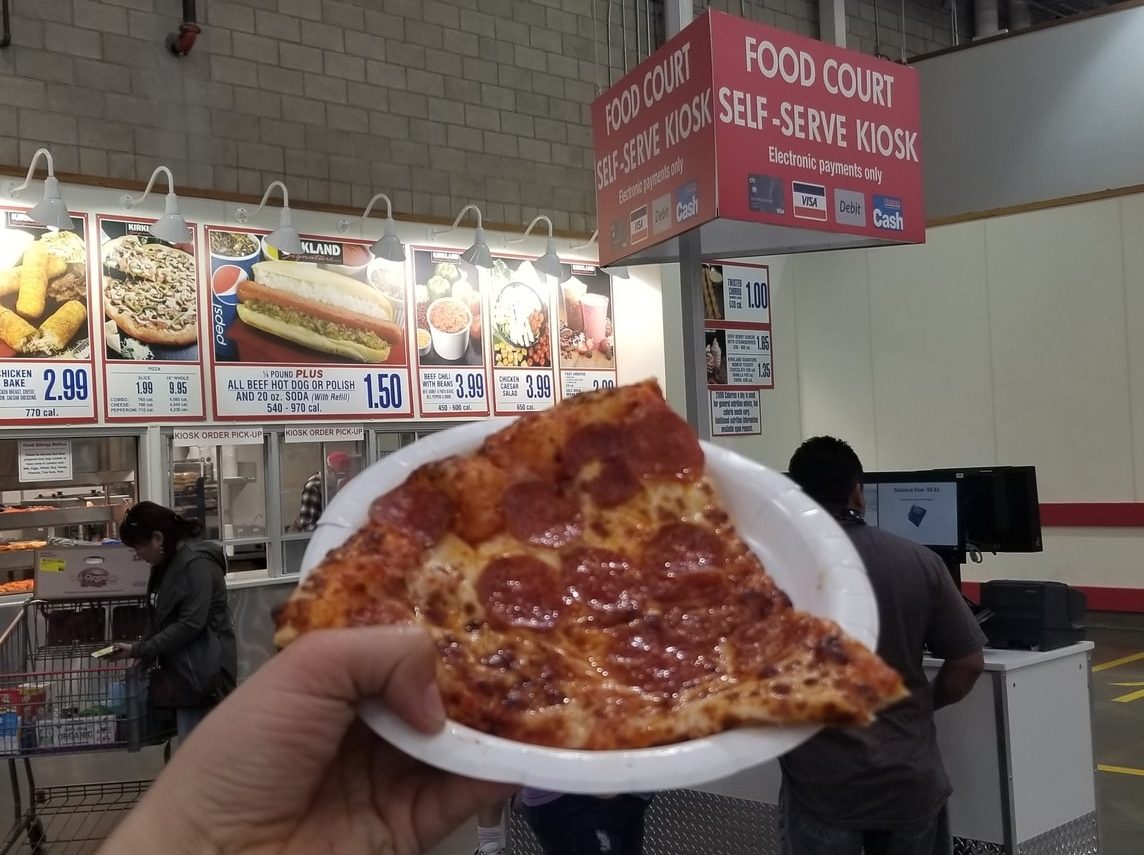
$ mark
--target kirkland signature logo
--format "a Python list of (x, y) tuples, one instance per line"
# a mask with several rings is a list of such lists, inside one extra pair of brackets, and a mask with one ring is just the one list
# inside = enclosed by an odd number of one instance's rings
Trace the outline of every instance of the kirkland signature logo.
[(675, 193), (675, 210), (677, 222), (682, 223), (698, 215), (699, 211), (699, 204), (697, 182), (692, 181), (679, 188)]
[(905, 225), (901, 199), (896, 197), (882, 196), (873, 196), (873, 224), (876, 229), (900, 232), (904, 231)]
[(854, 226), (865, 227), (866, 223), (865, 194), (859, 192), (844, 190), (836, 190), (834, 194), (834, 218), (837, 223)]

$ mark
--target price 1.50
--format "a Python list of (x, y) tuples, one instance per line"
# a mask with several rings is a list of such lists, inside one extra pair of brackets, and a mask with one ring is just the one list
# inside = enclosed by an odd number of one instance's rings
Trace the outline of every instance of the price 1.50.
[(526, 386), (525, 391), (527, 399), (539, 399), (544, 400), (553, 398), (553, 386), (552, 377), (547, 374), (526, 375)]
[(458, 373), (455, 376), (455, 395), (458, 400), (476, 400), (485, 398), (485, 382), (483, 374), (477, 373), (466, 374)]
[(401, 380), (401, 376), (395, 373), (374, 373), (365, 375), (365, 380), (368, 408), (385, 410), (398, 409), (403, 406), (403, 390)]
[(87, 401), (90, 393), (88, 372), (84, 369), (74, 368), (65, 368), (58, 371), (54, 368), (48, 368), (43, 371), (42, 377), (46, 385), (44, 399), (49, 402), (62, 401)]

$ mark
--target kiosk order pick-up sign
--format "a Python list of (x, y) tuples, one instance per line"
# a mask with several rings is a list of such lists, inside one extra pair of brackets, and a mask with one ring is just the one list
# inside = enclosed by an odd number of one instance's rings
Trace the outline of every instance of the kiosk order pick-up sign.
[(598, 99), (592, 108), (601, 264), (667, 262), (680, 258), (678, 236), (698, 227), (705, 257), (727, 257), (924, 242), (918, 78), (913, 69), (718, 12), (709, 12), (690, 25)]

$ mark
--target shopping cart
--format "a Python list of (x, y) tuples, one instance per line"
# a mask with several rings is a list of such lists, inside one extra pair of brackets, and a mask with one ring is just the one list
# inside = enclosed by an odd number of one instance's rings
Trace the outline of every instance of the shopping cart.
[(91, 656), (114, 641), (131, 641), (140, 637), (146, 626), (146, 605), (142, 598), (59, 602), (30, 600), (0, 638), (0, 758), (7, 761), (14, 811), (13, 827), (0, 843), (0, 855), (5, 855), (21, 845), (22, 852), (74, 855), (91, 852), (146, 789), (150, 781), (122, 781), (37, 787), (33, 761), (42, 756), (113, 751), (135, 751), (170, 737), (150, 716), (146, 700), (147, 676), (140, 666)]

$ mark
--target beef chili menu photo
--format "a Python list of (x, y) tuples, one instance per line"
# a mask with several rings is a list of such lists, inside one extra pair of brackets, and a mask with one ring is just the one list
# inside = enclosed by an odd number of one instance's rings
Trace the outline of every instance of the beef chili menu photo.
[(483, 297), (491, 272), (465, 262), (454, 252), (415, 248), (412, 252), (414, 275), (414, 327), (416, 339), (420, 407), (423, 417), (490, 416), (490, 399), (487, 388), (488, 368), (483, 304)]
[(564, 399), (586, 391), (615, 387), (617, 378), (611, 277), (595, 265), (566, 264), (567, 273), (558, 286), (558, 304), (559, 326), (556, 340), (560, 372), (561, 393)]
[(99, 216), (97, 220), (101, 251), (101, 321), (105, 354), (104, 389), (107, 421), (152, 421), (156, 419), (201, 419), (205, 416), (199, 329), (200, 306), (193, 225), (185, 243), (170, 244), (149, 235), (150, 220)]
[(320, 236), (303, 236), (303, 252), (287, 256), (264, 242), (265, 232), (208, 225), (205, 231), (210, 262), (211, 328), (211, 357), (215, 394), (215, 417), (223, 419), (304, 419), (360, 417), (407, 417), (412, 415), (408, 343), (406, 339), (404, 267), (373, 257), (365, 243)]
[(74, 231), (58, 231), (35, 224), (22, 210), (0, 209), (0, 423), (92, 422), (96, 419), (91, 326), (91, 294), (88, 265), (86, 216), (73, 214)]
[(494, 415), (508, 415), (541, 409), (554, 405), (556, 396), (553, 349), (551, 301), (556, 280), (537, 271), (529, 260), (497, 257), (491, 272), (490, 317), (493, 357)]

